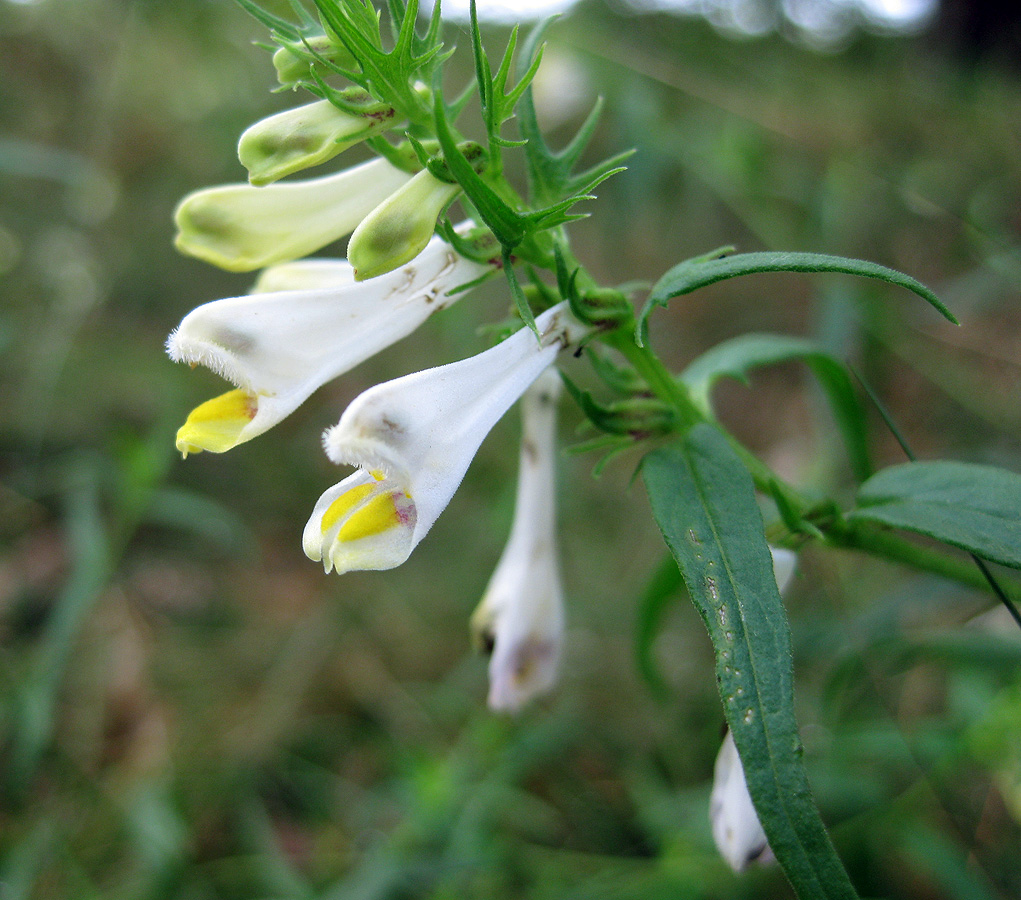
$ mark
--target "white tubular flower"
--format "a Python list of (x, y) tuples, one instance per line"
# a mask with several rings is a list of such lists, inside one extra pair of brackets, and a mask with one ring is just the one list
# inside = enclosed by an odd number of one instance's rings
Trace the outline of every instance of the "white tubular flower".
[[(754, 861), (765, 862), (774, 859), (748, 790), (744, 770), (732, 734), (728, 729), (715, 763), (713, 786), (710, 801), (710, 817), (714, 840), (720, 853), (735, 872), (741, 872)], [(770, 547), (778, 589), (783, 592), (793, 576), (797, 558), (795, 553), (786, 549)]]
[(449, 502), (483, 439), (499, 418), (553, 361), (560, 350), (582, 336), (584, 329), (571, 318), (565, 303), (541, 314), (536, 321), (541, 341), (526, 327), (493, 348), (468, 359), (405, 376), (369, 389), (350, 404), (337, 425), (324, 434), (325, 451), (335, 463), (355, 465), (361, 470), (322, 495), (304, 529), (303, 550), (312, 560), (322, 560), (326, 570), (388, 569), (403, 564)]
[(530, 699), (549, 690), (555, 682), (564, 632), (564, 613), (555, 539), (555, 453), (556, 403), (562, 384), (554, 369), (547, 369), (522, 397), (522, 436), (516, 504), (510, 537), (481, 601), (470, 620), (475, 644), (490, 654), (488, 705), (496, 711), (516, 712)]
[(355, 283), (351, 268), (334, 262), (331, 271), (332, 285), (309, 290), (287, 290), (219, 300), (200, 306), (189, 314), (167, 340), (168, 353), (175, 361), (204, 365), (235, 384), (238, 388), (197, 407), (177, 434), (177, 448), (184, 454), (205, 450), (223, 452), (266, 431), (298, 407), (314, 390), (410, 333), (431, 315), (464, 295), (446, 293), (486, 274), (489, 267), (463, 258), (437, 237), (413, 264), (367, 282)]
[(391, 125), (396, 114), (393, 108), (374, 101), (362, 88), (352, 88), (347, 91), (347, 98), (361, 111), (357, 114), (341, 110), (328, 100), (317, 101), (277, 113), (255, 123), (242, 134), (238, 147), (239, 160), (249, 172), (250, 184), (266, 185), (292, 173), (326, 162), (346, 149)]
[(260, 187), (244, 184), (226, 185), (199, 190), (184, 198), (174, 212), (178, 231), (174, 245), (182, 252), (230, 271), (248, 271), (305, 256), (352, 232), (364, 217), (412, 177), (380, 157), (332, 175), (316, 179), (286, 182)]

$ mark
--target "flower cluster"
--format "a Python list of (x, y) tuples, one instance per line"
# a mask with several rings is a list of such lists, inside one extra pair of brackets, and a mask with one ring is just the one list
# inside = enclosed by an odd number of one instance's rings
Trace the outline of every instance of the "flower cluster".
[[(474, 85), (446, 97), (439, 0), (422, 31), (417, 0), (388, 1), (386, 20), (371, 0), (313, 0), (319, 19), (294, 2), (298, 25), (277, 17), (250, 0), (237, 1), (267, 25), (279, 46), (272, 59), (281, 88), (307, 89), (316, 99), (258, 121), (243, 133), (237, 150), (249, 182), (200, 190), (183, 199), (175, 215), (179, 250), (232, 272), (259, 272), (248, 294), (204, 304), (187, 315), (166, 342), (173, 360), (209, 367), (234, 387), (195, 408), (176, 435), (180, 453), (223, 452), (262, 434), (299, 407), (317, 388), (393, 344), (497, 272), (503, 273), (521, 328), (479, 355), (375, 385), (353, 401), (322, 440), (329, 459), (354, 470), (320, 495), (303, 529), (303, 552), (330, 572), (392, 568), (405, 562), (451, 500), (482, 441), (502, 415), (523, 398), (520, 473), (510, 539), (470, 623), (475, 643), (489, 653), (489, 705), (513, 713), (553, 684), (562, 650), (564, 610), (554, 533), (555, 412), (561, 382), (595, 434), (573, 448), (604, 453), (596, 468), (635, 448), (652, 511), (689, 593), (711, 626), (722, 696), (746, 705), (718, 754), (710, 809), (713, 835), (724, 858), (736, 870), (775, 854), (800, 894), (815, 896), (817, 870), (832, 873), (833, 896), (851, 893), (805, 784), (790, 687), (789, 627), (772, 577), (782, 589), (793, 567), (793, 554), (775, 549), (770, 573), (765, 534), (791, 547), (813, 539), (902, 559), (917, 558), (875, 527), (902, 527), (1004, 561), (1002, 543), (944, 534), (945, 520), (889, 519), (885, 490), (873, 485), (863, 412), (844, 366), (807, 340), (751, 334), (710, 349), (676, 376), (648, 345), (648, 318), (659, 307), (717, 281), (767, 272), (837, 272), (876, 279), (914, 291), (955, 322), (936, 295), (909, 276), (868, 262), (814, 253), (733, 252), (726, 247), (679, 262), (653, 283), (639, 313), (632, 305), (633, 285), (603, 285), (575, 258), (566, 231), (597, 186), (622, 169), (627, 151), (579, 169), (599, 120), (599, 103), (560, 150), (545, 143), (530, 86), (541, 64), (543, 24), (520, 43), (513, 28), (500, 62), (487, 57), (471, 3)], [(745, 378), (755, 368), (794, 359), (806, 361), (826, 390), (862, 491), (853, 510), (790, 485), (726, 431), (713, 411), (711, 387), (723, 377)], [(591, 362), (595, 393), (550, 372), (559, 353), (569, 346)], [(301, 175), (362, 143), (375, 158), (317, 178)], [(726, 625), (729, 615), (748, 617), (742, 636), (753, 667), (725, 665), (735, 635)], [(763, 797), (767, 778), (782, 793), (784, 807), (756, 811), (747, 786)], [(895, 483), (894, 498), (907, 499), (933, 475), (923, 473)], [(305, 258), (347, 237), (347, 259)], [(767, 525), (752, 488), (769, 495), (776, 513)], [(823, 863), (805, 868), (793, 851), (807, 847)], [(727, 561), (728, 594), (719, 591), (717, 559)], [(458, 119), (469, 109), (478, 141)], [(512, 149), (523, 165), (504, 165)], [(522, 187), (508, 173), (523, 172)]]
[[(335, 173), (311, 179), (285, 180), (401, 123), (400, 111), (356, 86), (269, 117), (249, 127), (239, 140), (238, 157), (249, 172), (249, 182), (202, 189), (183, 199), (175, 214), (178, 250), (236, 273), (261, 270), (248, 294), (206, 303), (189, 313), (167, 340), (171, 359), (212, 369), (235, 387), (195, 408), (176, 435), (180, 453), (224, 452), (262, 434), (291, 413), (319, 387), (411, 333), (432, 314), (448, 307), (505, 264), (490, 231), (469, 219), (458, 226), (444, 225), (446, 211), (461, 191), (459, 184), (415, 153), (390, 152)], [(511, 540), (472, 623), (480, 644), (492, 651), (490, 706), (512, 711), (553, 683), (564, 627), (553, 531), (553, 463), (559, 378), (547, 373), (560, 351), (582, 339), (586, 330), (559, 301), (498, 344), (475, 356), (380, 384), (357, 397), (323, 438), (329, 459), (356, 470), (320, 496), (303, 531), (303, 551), (330, 572), (392, 568), (404, 562), (451, 500), (480, 444), (499, 418), (525, 393), (520, 490)], [(324, 36), (278, 51), (274, 60), (282, 82), (300, 72), (304, 52), (315, 56), (305, 67), (326, 61), (336, 45)], [(303, 258), (350, 234), (347, 259)], [(479, 150), (466, 147), (463, 160), (479, 158)]]

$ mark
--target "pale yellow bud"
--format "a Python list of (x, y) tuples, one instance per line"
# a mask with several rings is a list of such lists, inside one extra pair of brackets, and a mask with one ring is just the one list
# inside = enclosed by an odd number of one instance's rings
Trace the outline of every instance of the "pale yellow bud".
[(325, 99), (282, 112), (255, 123), (242, 134), (238, 147), (239, 160), (249, 170), (249, 181), (254, 185), (266, 185), (295, 172), (326, 162), (347, 148), (390, 126), (395, 116), (394, 108), (372, 101), (365, 92), (355, 88), (358, 94), (350, 96), (354, 103), (364, 99), (364, 112), (354, 113), (340, 109)]
[(355, 271), (355, 278), (359, 281), (375, 277), (398, 268), (416, 257), (428, 243), (434, 232), (438, 216), (460, 191), (460, 186), (442, 181), (423, 169), (365, 217), (352, 234), (348, 249), (348, 259)]

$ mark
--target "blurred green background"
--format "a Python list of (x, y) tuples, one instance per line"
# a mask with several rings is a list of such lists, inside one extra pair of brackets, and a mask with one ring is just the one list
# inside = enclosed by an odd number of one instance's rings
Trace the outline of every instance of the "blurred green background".
[[(225, 388), (213, 374), (171, 364), (161, 349), (166, 335), (195, 304), (245, 292), (249, 281), (174, 254), (171, 212), (186, 191), (243, 177), (234, 149), (244, 126), (295, 101), (275, 94), (263, 29), (230, 1), (0, 0), (0, 898), (280, 898), (769, 898), (790, 896), (775, 866), (733, 875), (713, 850), (706, 811), (722, 720), (708, 638), (684, 597), (666, 609), (642, 666), (636, 659), (642, 590), (664, 553), (628, 456), (592, 480), (592, 457), (562, 458), (561, 537), (569, 626), (560, 686), (514, 720), (487, 712), (485, 661), (470, 651), (466, 622), (502, 549), (512, 511), (517, 434), (514, 413), (492, 433), (451, 506), (409, 562), (393, 572), (327, 577), (301, 554), (300, 531), (318, 494), (340, 476), (319, 450), (319, 434), (357, 393), (378, 380), (465, 356), (486, 346), (479, 327), (506, 314), (507, 293), (496, 283), (317, 395), (271, 433), (224, 456), (176, 457), (172, 434), (193, 406)], [(912, 295), (847, 279), (765, 276), (721, 284), (676, 302), (652, 321), (654, 346), (677, 369), (720, 340), (751, 330), (811, 336), (854, 365), (888, 405), (919, 456), (990, 462), (1021, 471), (1021, 244), (1021, 95), (1009, 24), (971, 32), (944, 16), (910, 36), (855, 27), (824, 46), (787, 25), (753, 37), (695, 16), (643, 15), (591, 2), (553, 25), (537, 99), (554, 141), (566, 138), (598, 94), (608, 103), (592, 156), (638, 146), (627, 172), (605, 184), (574, 233), (579, 257), (606, 282), (652, 281), (675, 261), (717, 247), (806, 250), (862, 257), (902, 269), (936, 289), (964, 324), (954, 330)], [(864, 558), (808, 548), (789, 598), (806, 760), (824, 817), (862, 895), (907, 898), (1021, 897), (1021, 638), (982, 594)], [(719, 389), (720, 417), (787, 478), (847, 498), (854, 490), (828, 415), (805, 371), (792, 364)], [(874, 414), (873, 447), (881, 465), (903, 461), (899, 448)], [(577, 412), (565, 408), (563, 439), (576, 439)], [(452, 25), (449, 40), (468, 48), (464, 26)], [(489, 32), (501, 51), (506, 29)]]

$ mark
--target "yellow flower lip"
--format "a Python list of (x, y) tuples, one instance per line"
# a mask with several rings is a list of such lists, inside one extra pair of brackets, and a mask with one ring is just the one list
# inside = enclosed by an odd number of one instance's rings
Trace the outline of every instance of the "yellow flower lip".
[(407, 524), (407, 507), (412, 501), (409, 493), (384, 486), (385, 476), (382, 471), (372, 470), (370, 474), (374, 481), (355, 486), (336, 498), (323, 513), (320, 529), (324, 537), (339, 524), (339, 528), (331, 540), (335, 543), (344, 543), (380, 535), (393, 528)]
[(354, 570), (393, 568), (403, 562), (411, 551), (417, 512), (414, 501), (406, 488), (377, 469), (361, 469), (328, 491), (321, 497), (306, 526), (303, 536), (303, 548), (309, 558), (323, 563), (326, 572), (336, 571), (340, 574)]
[(254, 418), (258, 411), (258, 397), (240, 389), (236, 389), (202, 403), (191, 412), (185, 423), (178, 431), (176, 437), (176, 447), (184, 458), (190, 453), (198, 453), (204, 450), (220, 454), (242, 442), (241, 435), (244, 429)]

